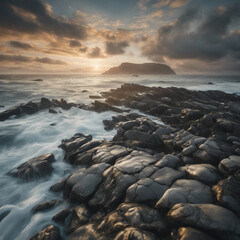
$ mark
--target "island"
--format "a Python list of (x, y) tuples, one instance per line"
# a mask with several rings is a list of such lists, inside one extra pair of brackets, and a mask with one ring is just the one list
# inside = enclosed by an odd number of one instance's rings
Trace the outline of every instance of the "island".
[(123, 63), (117, 67), (110, 68), (109, 70), (103, 73), (103, 75), (110, 75), (114, 74), (123, 75), (132, 74), (150, 75), (169, 74), (176, 74), (170, 67), (164, 64), (154, 63), (149, 63), (137, 64), (125, 62)]

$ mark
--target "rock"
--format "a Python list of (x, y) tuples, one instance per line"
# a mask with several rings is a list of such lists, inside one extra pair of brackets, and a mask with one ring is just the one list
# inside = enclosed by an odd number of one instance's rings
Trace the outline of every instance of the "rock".
[(114, 167), (121, 171), (125, 173), (131, 174), (140, 172), (140, 171), (148, 165), (157, 161), (156, 160), (152, 155), (139, 151), (134, 151), (128, 155), (115, 163)]
[(39, 212), (40, 211), (44, 211), (49, 209), (52, 208), (62, 202), (58, 200), (52, 200), (50, 201), (46, 201), (41, 203), (37, 205), (32, 209), (33, 213)]
[(196, 148), (197, 149), (196, 145), (191, 145), (187, 147), (182, 150), (182, 154), (185, 156), (190, 156), (194, 151), (195, 153)]
[(68, 178), (65, 184), (64, 193), (69, 196), (71, 200), (80, 202), (88, 200), (94, 193), (97, 189), (97, 188), (102, 181), (103, 179), (102, 173), (109, 167), (109, 165), (104, 163), (99, 163), (101, 164), (96, 164), (86, 169), (81, 169), (77, 171)]
[(198, 161), (200, 162), (207, 163), (212, 163), (214, 162), (213, 157), (210, 156), (207, 151), (201, 149), (197, 149), (194, 153), (193, 151), (192, 157)]
[(240, 156), (233, 155), (228, 158), (223, 159), (219, 164), (218, 167), (219, 171), (226, 176), (233, 175), (240, 169)]
[(44, 80), (42, 79), (35, 79), (31, 81), (38, 82), (42, 82)]
[(105, 102), (101, 102), (96, 100), (93, 104), (94, 108), (95, 111), (98, 112), (111, 111), (120, 113), (124, 111), (116, 107), (114, 107), (109, 104)]
[(72, 210), (67, 219), (67, 224), (66, 229), (67, 233), (73, 232), (75, 230), (79, 227), (83, 225), (88, 223), (90, 221), (92, 214), (82, 203), (81, 205), (80, 205)]
[(41, 98), (40, 104), (40, 108), (43, 109), (50, 108), (54, 106), (54, 104), (47, 98)]
[(188, 109), (183, 109), (181, 112), (182, 115), (187, 117), (187, 118), (191, 120), (195, 120), (200, 118), (204, 115), (203, 114), (202, 112), (198, 110)]
[(0, 213), (0, 224), (1, 222), (11, 211), (12, 210), (10, 210), (6, 210)]
[(68, 240), (80, 240), (78, 239), (85, 240), (108, 240), (105, 237), (101, 236), (97, 233), (95, 225), (91, 224), (89, 224), (81, 226), (78, 228), (65, 239)]
[(95, 209), (99, 207), (101, 207), (107, 209), (112, 209), (124, 199), (125, 194), (128, 187), (135, 183), (138, 179), (136, 176), (125, 174), (116, 168), (114, 167), (109, 167), (103, 174), (104, 180), (96, 192), (93, 197), (88, 203), (90, 207)]
[(236, 239), (240, 238), (240, 221), (238, 217), (231, 211), (219, 206), (211, 204), (191, 204), (179, 203), (174, 206), (167, 214), (168, 218), (171, 222), (177, 223), (183, 226), (186, 225), (205, 230), (217, 235), (222, 239)]
[(23, 180), (29, 180), (34, 178), (38, 178), (51, 174), (51, 173), (53, 169), (51, 164), (56, 161), (53, 154), (45, 154), (38, 157), (32, 159), (24, 163), (15, 169), (9, 172), (9, 175), (19, 178)]
[(55, 109), (49, 108), (49, 113), (56, 114), (57, 114), (57, 111), (53, 110)]
[(220, 180), (220, 177), (215, 167), (209, 164), (195, 164), (191, 165), (188, 165), (186, 171), (189, 175), (192, 178), (200, 181), (206, 184), (214, 184)]
[(195, 204), (202, 203), (211, 203), (213, 202), (213, 198), (210, 188), (209, 190), (205, 190), (206, 188), (178, 187), (170, 187), (172, 188), (168, 189), (157, 203), (155, 207), (163, 209), (168, 209), (172, 208), (175, 204), (180, 203), (190, 203)]
[(173, 230), (172, 235), (173, 240), (214, 240), (216, 239), (207, 234), (203, 232), (193, 228), (189, 227), (182, 227), (177, 230), (178, 231), (174, 231)]
[(239, 102), (232, 102), (228, 104), (231, 111), (235, 113), (240, 114), (240, 106)]
[(58, 228), (53, 225), (51, 225), (47, 227), (40, 232), (29, 239), (30, 240), (61, 240), (60, 232), (59, 232)]
[(149, 74), (155, 74), (153, 75), (160, 74), (175, 74), (175, 72), (168, 66), (164, 64), (152, 63), (135, 64), (133, 63), (123, 62), (125, 63), (120, 63), (122, 64), (117, 67), (114, 67), (103, 73), (104, 75), (119, 74), (137, 75), (142, 74), (140, 75)]
[(151, 233), (139, 230), (140, 229), (132, 228), (127, 228), (125, 229), (119, 233), (118, 234), (114, 239), (115, 240), (144, 240), (157, 240), (156, 236), (155, 236)]
[(127, 204), (123, 203), (114, 211), (109, 214), (104, 218), (99, 226), (99, 230), (108, 234), (108, 235), (119, 232), (128, 226), (133, 227), (147, 231), (154, 232), (160, 234), (168, 229), (168, 224), (164, 216), (159, 213), (156, 209), (148, 207), (144, 205), (133, 204), (129, 203)]
[(166, 185), (163, 185), (158, 183), (154, 181), (150, 178), (145, 178), (141, 179), (136, 183), (130, 186), (127, 191), (126, 196), (126, 202), (144, 203), (152, 205), (154, 205), (158, 199), (160, 199), (168, 188)]
[(179, 165), (181, 160), (178, 157), (171, 154), (166, 154), (168, 155), (163, 156), (163, 158), (158, 161), (155, 165), (156, 167), (161, 168), (166, 167), (175, 168)]
[(209, 85), (214, 85), (214, 83), (212, 82), (208, 82)]
[(92, 99), (101, 99), (104, 98), (100, 95), (89, 95), (89, 98)]
[(67, 179), (68, 178), (65, 178), (61, 179), (55, 184), (50, 187), (50, 190), (53, 192), (59, 192), (63, 190), (64, 188), (65, 183)]
[(217, 185), (216, 185), (212, 187), (214, 194), (215, 192), (216, 198), (222, 206), (223, 206), (234, 211), (235, 212), (239, 215), (240, 215), (240, 178), (232, 176), (228, 178), (220, 181), (219, 181)]
[(0, 105), (0, 108), (4, 108), (5, 106), (4, 105)]
[(70, 214), (70, 210), (69, 209), (65, 209), (61, 211), (52, 217), (52, 220), (56, 222), (60, 222), (60, 223), (65, 221), (65, 220), (68, 216)]
[(168, 167), (163, 167), (165, 168), (162, 168), (153, 173), (153, 175), (151, 175), (151, 179), (152, 179), (158, 183), (161, 184), (168, 186), (169, 186), (176, 180), (183, 177), (184, 175), (184, 173), (173, 169)]

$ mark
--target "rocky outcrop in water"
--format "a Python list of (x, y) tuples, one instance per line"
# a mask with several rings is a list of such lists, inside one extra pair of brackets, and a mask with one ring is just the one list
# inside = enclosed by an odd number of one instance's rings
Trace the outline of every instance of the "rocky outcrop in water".
[(240, 141), (239, 137), (240, 116), (237, 110), (231, 106), (237, 106), (240, 101), (238, 96), (215, 91), (199, 92), (173, 88), (150, 88), (142, 86), (125, 84), (121, 88), (102, 94), (106, 97), (106, 101), (111, 107), (116, 105), (137, 109), (146, 114), (154, 115), (156, 120), (162, 120), (166, 125), (137, 113), (120, 114), (103, 121), (106, 130), (117, 128), (117, 132), (112, 141), (92, 139), (92, 136), (79, 133), (68, 139), (63, 140), (60, 146), (65, 152), (65, 160), (77, 168), (66, 179), (62, 179), (51, 187), (51, 191), (61, 192), (69, 205), (69, 209), (63, 209), (52, 219), (62, 225), (67, 239), (90, 239), (137, 240), (184, 239), (188, 240), (240, 239), (240, 192), (239, 188), (240, 178), (239, 151)]

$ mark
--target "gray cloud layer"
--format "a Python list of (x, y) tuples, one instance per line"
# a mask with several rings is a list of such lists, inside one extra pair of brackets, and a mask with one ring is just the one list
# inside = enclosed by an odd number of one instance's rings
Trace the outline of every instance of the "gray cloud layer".
[(32, 46), (30, 44), (24, 43), (17, 41), (10, 41), (9, 44), (13, 47), (26, 50), (32, 49)]
[(228, 56), (235, 58), (240, 60), (240, 35), (239, 31), (229, 31), (230, 26), (240, 20), (240, 3), (236, 3), (225, 7), (219, 7), (214, 11), (205, 16), (205, 20), (201, 22), (197, 8), (186, 10), (175, 23), (162, 26), (158, 31), (155, 40), (147, 41), (143, 48), (143, 54), (156, 61), (162, 61), (162, 57), (168, 57), (174, 59), (195, 59), (209, 61), (215, 61)]
[(116, 55), (123, 54), (125, 52), (124, 49), (129, 46), (129, 45), (127, 41), (123, 41), (119, 42), (108, 41), (107, 43), (106, 41), (106, 53), (110, 55)]

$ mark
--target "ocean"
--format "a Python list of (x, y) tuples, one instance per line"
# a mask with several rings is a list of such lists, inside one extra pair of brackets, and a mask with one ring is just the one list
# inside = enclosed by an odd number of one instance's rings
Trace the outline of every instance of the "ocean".
[[(56, 114), (50, 114), (47, 110), (41, 111), (32, 115), (28, 115), (18, 118), (13, 118), (0, 123), (0, 239), (17, 240), (27, 239), (32, 236), (46, 226), (53, 223), (51, 217), (68, 206), (67, 201), (62, 202), (60, 205), (50, 211), (33, 214), (31, 209), (38, 203), (54, 199), (61, 199), (61, 193), (57, 194), (49, 191), (50, 186), (71, 173), (72, 166), (63, 161), (63, 151), (58, 148), (62, 139), (70, 138), (76, 133), (91, 134), (94, 139), (112, 139), (117, 130), (105, 131), (102, 121), (110, 118), (117, 113), (110, 112), (98, 113), (79, 109), (74, 107), (69, 110), (55, 109), (60, 113)], [(19, 104), (31, 101), (39, 101), (42, 97), (62, 99), (63, 98), (69, 102), (90, 104), (89, 103), (95, 100), (89, 98), (90, 95), (98, 95), (103, 91), (107, 91), (112, 88), (120, 87), (124, 83), (136, 83), (148, 86), (163, 87), (181, 87), (193, 90), (219, 90), (240, 95), (240, 76), (222, 76), (184, 75), (142, 76), (137, 77), (131, 76), (74, 75), (0, 75), (0, 112)], [(54, 171), (51, 176), (41, 179), (25, 183), (19, 181), (7, 175), (9, 171), (30, 159), (45, 153), (53, 153), (57, 161), (53, 165)], [(1, 215), (9, 211), (11, 212), (1, 221)], [(32, 81), (37, 79), (41, 79), (44, 81)], [(49, 124), (56, 124), (53, 126)]]

